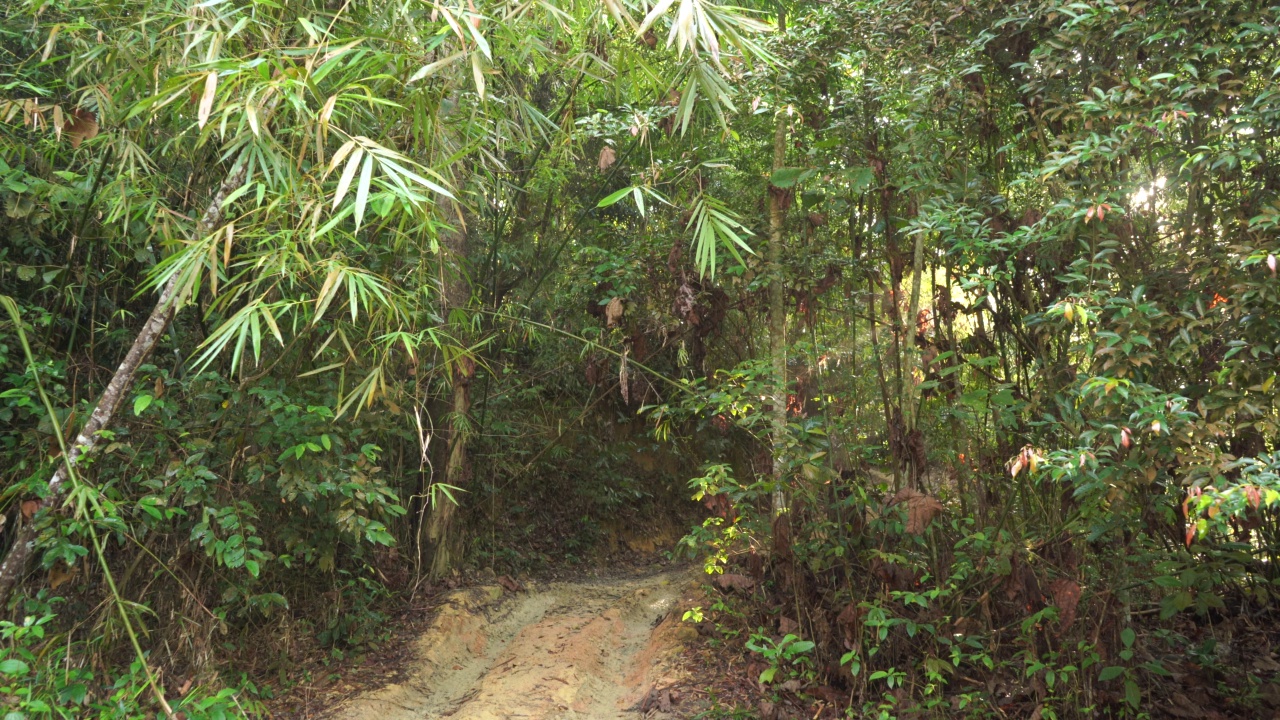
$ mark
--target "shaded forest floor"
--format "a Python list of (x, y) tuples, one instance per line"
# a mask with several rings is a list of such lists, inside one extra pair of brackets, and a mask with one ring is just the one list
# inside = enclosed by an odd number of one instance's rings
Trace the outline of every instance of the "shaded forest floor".
[[(316, 652), (305, 658), (268, 708), (274, 718), (384, 720), (448, 717), (457, 720), (488, 718), (752, 718), (761, 720), (844, 717), (851, 700), (849, 689), (817, 680), (761, 684), (757, 679), (769, 665), (743, 645), (755, 629), (777, 640), (794, 630), (787, 605), (771, 595), (767, 581), (759, 584), (736, 572), (710, 579), (698, 567), (665, 560), (655, 553), (615, 556), (610, 567), (558, 569), (538, 579), (472, 572), (418, 597), (386, 622), (386, 635), (365, 651), (338, 656)], [(1200, 621), (1157, 623), (1153, 614), (1139, 615), (1143, 646), (1156, 647), (1158, 637), (1174, 632), (1196, 640), (1204, 654), (1151, 656), (1169, 672), (1143, 678), (1144, 711), (1152, 718), (1280, 718), (1280, 618), (1268, 613), (1239, 611)], [(899, 708), (898, 717), (1047, 717), (1036, 680), (1020, 677), (1010, 662), (981, 677), (956, 677), (935, 708)], [(1118, 716), (1123, 690), (1117, 689), (1113, 696), (1095, 698), (1104, 716)], [(703, 622), (682, 622), (686, 610), (706, 611)]]

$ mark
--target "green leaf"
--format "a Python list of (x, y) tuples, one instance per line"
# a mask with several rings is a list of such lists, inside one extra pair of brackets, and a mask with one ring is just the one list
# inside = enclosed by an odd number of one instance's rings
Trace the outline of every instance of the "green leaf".
[(29, 671), (29, 666), (23, 661), (12, 658), (0, 661), (0, 673), (11, 676), (26, 675)]
[(59, 693), (59, 698), (61, 702), (79, 705), (83, 703), (87, 694), (87, 689), (85, 685), (81, 683), (76, 683), (63, 688)]
[(870, 167), (859, 167), (849, 169), (844, 172), (844, 176), (848, 179), (853, 192), (860, 192), (872, 186), (875, 181), (875, 177), (874, 173)]
[(1111, 666), (1103, 669), (1099, 676), (1099, 681), (1104, 682), (1112, 680), (1124, 674), (1126, 668), (1119, 666)]
[(784, 189), (793, 187), (798, 183), (806, 179), (814, 174), (813, 170), (802, 168), (786, 167), (777, 169), (771, 174), (770, 183), (775, 187)]
[(775, 676), (778, 668), (772, 667), (764, 670), (759, 677), (759, 684), (767, 684), (771, 682)]
[(1125, 684), (1125, 698), (1127, 703), (1134, 709), (1138, 708), (1141, 702), (1141, 693), (1137, 684), (1132, 680), (1127, 680)]
[(633, 186), (628, 186), (612, 193), (598, 202), (597, 207), (601, 208), (613, 205), (632, 192), (636, 188)]
[(1136, 639), (1136, 634), (1132, 628), (1125, 628), (1121, 634), (1121, 638), (1124, 645), (1127, 648), (1132, 648)]
[(153, 403), (154, 399), (150, 394), (142, 394), (137, 397), (134, 402), (133, 409), (135, 416), (139, 416)]

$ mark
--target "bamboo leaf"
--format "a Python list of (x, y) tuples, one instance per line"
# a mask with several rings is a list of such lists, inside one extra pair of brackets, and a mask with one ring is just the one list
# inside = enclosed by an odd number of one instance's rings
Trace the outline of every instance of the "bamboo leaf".
[(644, 19), (636, 32), (637, 37), (643, 36), (661, 16), (667, 12), (676, 0), (660, 0)]
[(333, 208), (336, 209), (347, 192), (357, 169), (364, 154), (363, 148), (358, 148), (352, 155), (345, 168), (341, 177), (334, 197)]
[(346, 365), (346, 361), (342, 361), (329, 364), (298, 375), (297, 378), (303, 378), (319, 374), (342, 367)]
[(218, 77), (216, 71), (211, 71), (206, 76), (203, 93), (199, 102), (198, 111), (198, 128), (203, 129), (207, 123), (211, 113), (217, 87)]
[(471, 52), (471, 62), (475, 86), (480, 99), (484, 101), (485, 95), (485, 82), (482, 55), (478, 52)]
[(628, 186), (612, 193), (598, 202), (597, 207), (601, 208), (610, 206), (616, 203), (636, 189), (632, 186)]
[(360, 229), (369, 194), (373, 165), (373, 158), (371, 155), (365, 157), (364, 165), (362, 171), (357, 191), (355, 203), (355, 217), (356, 229)]
[(352, 139), (345, 142), (333, 156), (327, 172), (332, 172), (356, 146), (356, 140)]
[(459, 51), (439, 60), (425, 65), (412, 75), (406, 82), (410, 84), (429, 77), (442, 69), (455, 62), (467, 53), (464, 51)]
[(332, 301), (333, 297), (341, 283), (343, 275), (343, 268), (337, 267), (333, 267), (327, 275), (325, 280), (317, 297), (316, 306), (312, 321), (313, 326), (322, 317), (324, 312)]

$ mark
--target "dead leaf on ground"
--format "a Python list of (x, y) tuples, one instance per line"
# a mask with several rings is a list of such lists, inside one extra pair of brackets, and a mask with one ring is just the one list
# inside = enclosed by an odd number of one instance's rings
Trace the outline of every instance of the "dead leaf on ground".
[(1204, 709), (1194, 702), (1186, 695), (1180, 692), (1174, 692), (1170, 699), (1170, 704), (1164, 709), (1168, 714), (1180, 718), (1201, 718), (1206, 717), (1206, 713)]
[(780, 616), (778, 622), (779, 632), (784, 635), (793, 634), (799, 631), (799, 623), (794, 619), (784, 616)]
[(71, 582), (79, 572), (77, 566), (69, 566), (61, 562), (57, 562), (49, 571), (48, 579), (51, 590), (56, 590), (61, 586)]
[(741, 574), (728, 573), (716, 576), (715, 583), (723, 591), (736, 590), (743, 592), (749, 592), (754, 586), (755, 582), (750, 578)]
[(893, 498), (890, 505), (905, 504), (907, 511), (906, 533), (914, 534), (921, 534), (932, 520), (943, 512), (944, 506), (935, 498), (912, 488), (903, 488)]
[(673, 704), (679, 703), (679, 694), (670, 687), (664, 688), (655, 687), (650, 689), (635, 708), (640, 712), (646, 714), (655, 711), (662, 713), (671, 713)]

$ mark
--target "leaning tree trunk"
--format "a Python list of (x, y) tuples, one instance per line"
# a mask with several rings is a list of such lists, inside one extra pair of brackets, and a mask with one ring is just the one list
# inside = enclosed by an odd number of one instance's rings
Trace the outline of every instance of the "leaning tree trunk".
[[(64, 462), (60, 463), (48, 483), (45, 497), (37, 501), (37, 510), (48, 506), (59, 497), (68, 476), (68, 466), (73, 466), (97, 445), (100, 432), (108, 426), (119, 406), (129, 392), (138, 369), (155, 347), (173, 316), (180, 274), (176, 273), (163, 287), (157, 302), (122, 362), (115, 372), (93, 411), (68, 451)], [(35, 523), (29, 520), (20, 529), (14, 543), (0, 567), (0, 607), (6, 606), (9, 596), (22, 577), (35, 549)], [(244, 169), (239, 169), (224, 181), (197, 224), (196, 237), (204, 237), (221, 223), (223, 202), (244, 182)]]
[[(471, 385), (476, 369), (474, 360), (466, 355), (459, 355), (451, 365), (452, 400), (450, 410), (450, 434), (443, 483), (454, 488), (464, 488), (470, 482), (471, 468), (468, 454), (469, 416), (471, 405)], [(446, 260), (453, 266), (444, 268), (443, 293), (446, 318), (455, 308), (464, 308), (470, 301), (471, 291), (464, 265), (467, 255), (467, 233), (462, 224), (461, 209), (447, 202), (444, 207), (455, 216), (449, 219), (455, 228), (442, 234)], [(455, 566), (461, 549), (461, 534), (456, 526), (457, 504), (442, 493), (433, 493), (432, 515), (428, 527), (428, 539), (432, 546), (431, 576), (439, 578)]]
[[(775, 516), (785, 511), (787, 503), (783, 482), (783, 449), (787, 422), (786, 342), (782, 252), (785, 216), (792, 199), (792, 189), (779, 188), (771, 184), (769, 188), (769, 209), (770, 233), (767, 250), (770, 277), (769, 286), (769, 329), (770, 351), (774, 382), (771, 413), (772, 467), (774, 478), (773, 508)], [(779, 111), (776, 116), (773, 156), (773, 167), (775, 171), (785, 166), (787, 119), (785, 113)]]

